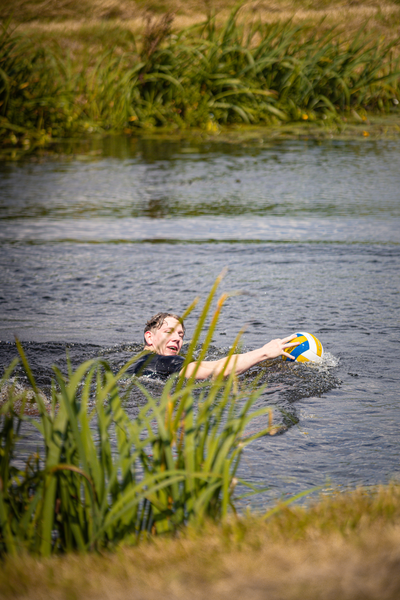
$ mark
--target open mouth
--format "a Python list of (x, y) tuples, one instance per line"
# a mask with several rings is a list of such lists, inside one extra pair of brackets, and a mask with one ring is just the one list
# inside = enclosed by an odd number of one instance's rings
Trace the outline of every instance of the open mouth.
[(168, 351), (169, 350), (176, 353), (178, 352), (178, 346), (173, 344), (169, 345), (167, 347)]

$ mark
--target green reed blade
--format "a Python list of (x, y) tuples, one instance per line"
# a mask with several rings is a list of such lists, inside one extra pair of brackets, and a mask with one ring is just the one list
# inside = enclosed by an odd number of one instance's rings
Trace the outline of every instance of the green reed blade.
[[(204, 519), (209, 509), (213, 499), (217, 497), (221, 488), (221, 480), (218, 476), (217, 482), (210, 481), (207, 487), (203, 488), (202, 492), (198, 494), (194, 504), (193, 509), (191, 516), (191, 521), (196, 521), (201, 523)], [(218, 503), (216, 503), (215, 511), (218, 515)], [(212, 514), (209, 516), (213, 516)]]
[(82, 391), (80, 398), (81, 404), (79, 414), (79, 421), (82, 445), (82, 450), (88, 465), (88, 470), (93, 480), (97, 495), (101, 498), (101, 489), (104, 487), (103, 476), (104, 475), (99, 462), (91, 428), (90, 423), (94, 415), (88, 415), (88, 403), (90, 395), (90, 391), (96, 367), (96, 365), (92, 365), (84, 380)]
[(237, 477), (237, 482), (246, 487), (247, 487), (253, 491), (236, 497), (238, 499), (243, 499), (261, 493), (263, 493), (271, 489), (270, 486), (265, 487), (261, 487), (261, 488), (241, 478)]
[[(54, 366), (53, 369), (55, 373), (58, 384), (60, 388), (60, 397), (63, 401), (63, 405), (66, 411), (68, 417), (68, 421), (71, 428), (78, 451), (78, 454), (86, 472), (88, 472), (88, 467), (86, 459), (86, 455), (82, 438), (78, 425), (78, 420), (76, 412), (75, 397), (75, 392), (73, 382), (76, 383), (76, 378), (71, 376), (70, 384), (66, 386), (63, 375), (58, 368)], [(86, 369), (82, 370), (82, 375), (86, 374), (87, 368), (91, 365), (87, 365)]]
[[(217, 307), (212, 317), (211, 322), (208, 328), (204, 342), (198, 358), (197, 357), (196, 365), (190, 378), (191, 383), (195, 378), (201, 363), (201, 362), (205, 357), (213, 336), (219, 317), (223, 305), (228, 298), (239, 293), (235, 292), (230, 294), (224, 293), (219, 299), (217, 303)], [(224, 274), (224, 271), (217, 279), (207, 300), (203, 309), (203, 313), (198, 322), (204, 324), (205, 318), (210, 309), (211, 303), (217, 288)], [(197, 327), (194, 338), (196, 344), (201, 332), (202, 331), (197, 331), (198, 327)], [(194, 346), (193, 339), (190, 347)]]
[(323, 486), (316, 486), (314, 487), (299, 493), (284, 501), (279, 502), (279, 504), (266, 512), (262, 517), (263, 519), (267, 519), (281, 510), (286, 506), (287, 506), (299, 499), (308, 495), (323, 488)]
[(163, 73), (149, 73), (144, 76), (144, 81), (147, 82), (154, 82), (158, 80), (164, 80), (170, 82), (182, 91), (184, 91), (181, 82), (180, 82), (175, 78), (170, 75)]
[(155, 475), (145, 477), (143, 481), (133, 486), (130, 486), (120, 498), (112, 505), (105, 518), (103, 524), (96, 533), (92, 541), (101, 535), (107, 529), (123, 517), (124, 513), (130, 510), (134, 507), (138, 505), (146, 498), (151, 502), (151, 497), (157, 503), (157, 496), (153, 496), (156, 492), (177, 482), (183, 481), (185, 476), (182, 472), (176, 471), (171, 473), (170, 471), (164, 473), (160, 472)]
[(22, 540), (27, 540), (29, 546), (31, 546), (35, 537), (39, 508), (42, 501), (42, 496), (43, 490), (41, 485), (38, 484), (33, 498), (30, 498), (28, 505), (18, 524), (18, 531), (17, 536), (20, 544)]
[(9, 519), (10, 517), (9, 512), (6, 508), (6, 505), (4, 501), (3, 487), (4, 483), (1, 480), (0, 491), (0, 529), (2, 541), (5, 547), (5, 551), (12, 556), (17, 556), (17, 548), (16, 541), (10, 527)]
[(45, 411), (45, 407), (42, 398), (41, 398), (34, 378), (24, 352), (21, 344), (17, 337), (15, 338), (16, 346), (21, 359), (22, 364), (33, 390), (35, 394), (35, 398), (41, 411)]
[[(4, 369), (4, 372), (0, 379), (0, 389), (7, 383), (19, 362), (19, 358), (15, 358), (10, 364), (9, 366)], [(5, 412), (4, 405), (0, 406), (0, 414), (2, 414)]]
[(223, 519), (226, 518), (227, 514), (230, 495), (229, 489), (230, 485), (230, 478), (229, 473), (230, 465), (231, 461), (225, 458), (224, 463), (222, 478), (223, 476), (222, 495), (222, 501), (221, 516)]

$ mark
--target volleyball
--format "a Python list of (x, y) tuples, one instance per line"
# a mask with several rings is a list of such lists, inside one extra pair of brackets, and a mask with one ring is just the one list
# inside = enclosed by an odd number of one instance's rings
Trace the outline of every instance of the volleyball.
[[(300, 342), (299, 344), (291, 349), (287, 347), (286, 351), (294, 357), (297, 362), (317, 362), (321, 361), (324, 353), (323, 347), (319, 339), (312, 334), (305, 332), (299, 332), (295, 334), (297, 337), (292, 340), (294, 342)], [(282, 356), (283, 360), (291, 361), (286, 356)]]

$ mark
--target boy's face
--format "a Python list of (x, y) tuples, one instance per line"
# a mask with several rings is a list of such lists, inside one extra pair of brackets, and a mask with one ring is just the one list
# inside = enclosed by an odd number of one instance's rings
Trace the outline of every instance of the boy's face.
[(145, 332), (145, 339), (148, 347), (158, 354), (166, 356), (173, 356), (179, 354), (183, 343), (184, 331), (182, 324), (173, 317), (167, 317), (160, 328), (153, 331), (149, 331)]

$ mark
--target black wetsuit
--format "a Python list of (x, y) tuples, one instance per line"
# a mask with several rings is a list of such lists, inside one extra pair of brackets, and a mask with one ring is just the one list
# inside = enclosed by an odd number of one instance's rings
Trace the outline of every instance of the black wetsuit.
[(141, 375), (151, 376), (159, 378), (167, 378), (174, 373), (179, 372), (182, 368), (184, 362), (184, 358), (180, 356), (166, 356), (150, 353), (144, 356), (136, 362), (125, 372), (130, 375), (143, 376)]

